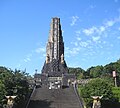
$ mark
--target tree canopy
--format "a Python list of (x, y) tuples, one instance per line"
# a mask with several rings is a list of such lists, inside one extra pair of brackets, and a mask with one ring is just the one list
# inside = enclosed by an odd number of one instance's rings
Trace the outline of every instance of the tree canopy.
[(27, 78), (28, 74), (25, 73), (25, 72), (15, 69), (15, 71), (12, 70), (5, 67), (0, 66), (0, 107), (2, 108), (5, 103), (6, 105), (6, 100), (5, 95), (10, 95), (8, 96), (12, 95), (16, 95), (17, 96), (16, 100), (16, 104), (20, 104), (21, 102), (22, 101), (23, 101), (29, 92), (29, 86)]
[(77, 79), (81, 79), (92, 78), (106, 78), (112, 80), (113, 79), (112, 74), (113, 71), (116, 71), (117, 75), (117, 83), (120, 84), (120, 59), (115, 62), (112, 62), (108, 64), (107, 64), (104, 66), (100, 65), (96, 66), (92, 66), (85, 71), (85, 70), (79, 67), (75, 68), (69, 67), (69, 73), (72, 73), (76, 75), (77, 77)]
[(114, 98), (113, 99), (112, 87), (107, 80), (105, 80), (100, 78), (96, 78), (98, 79), (94, 79), (89, 82), (89, 83), (82, 87), (81, 88), (81, 94), (84, 99), (85, 103), (86, 103), (87, 107), (91, 106), (92, 102), (92, 97), (90, 96), (103, 96), (102, 100), (113, 100)]

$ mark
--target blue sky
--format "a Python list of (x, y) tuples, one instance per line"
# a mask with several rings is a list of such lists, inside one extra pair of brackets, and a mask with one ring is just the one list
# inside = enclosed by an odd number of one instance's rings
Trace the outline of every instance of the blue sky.
[(55, 0), (0, 0), (0, 66), (5, 66), (14, 70), (15, 68), (23, 70), (26, 68), (27, 72), (33, 75), (36, 68), (40, 72), (45, 61), (46, 45), (50, 28), (51, 18), (54, 17), (60, 17), (63, 32), (63, 36), (65, 45), (65, 59), (69, 67), (80, 67), (86, 70), (88, 68), (92, 66), (103, 65), (112, 62), (117, 61), (120, 57), (120, 16), (120, 0), (59, 0), (61, 1)]

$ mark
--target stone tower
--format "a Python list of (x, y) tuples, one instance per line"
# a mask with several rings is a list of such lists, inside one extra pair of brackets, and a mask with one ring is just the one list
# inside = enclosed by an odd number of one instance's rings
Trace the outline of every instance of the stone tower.
[(56, 59), (61, 60), (61, 56), (64, 55), (64, 44), (63, 40), (61, 27), (60, 22), (60, 18), (53, 18), (51, 24), (51, 28), (49, 33), (49, 37), (46, 50), (47, 57), (49, 57), (49, 59), (50, 63), (53, 59)]
[(60, 76), (65, 73), (68, 73), (68, 69), (66, 63), (64, 59), (64, 44), (63, 40), (61, 27), (60, 22), (60, 18), (54, 17), (56, 18), (52, 18), (51, 24), (50, 27), (49, 36), (46, 49), (46, 60), (43, 67), (42, 72), (42, 74), (47, 74), (49, 76)]

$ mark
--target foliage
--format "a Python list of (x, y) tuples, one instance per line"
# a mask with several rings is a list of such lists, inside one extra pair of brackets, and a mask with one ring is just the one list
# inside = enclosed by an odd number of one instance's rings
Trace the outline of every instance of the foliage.
[(113, 96), (111, 84), (110, 86), (108, 81), (103, 79), (98, 78), (96, 79), (91, 80), (88, 84), (87, 84), (81, 88), (81, 96), (83, 97), (87, 107), (91, 107), (90, 106), (92, 102), (92, 100), (91, 96), (103, 96), (102, 100), (113, 100)]
[[(114, 81), (112, 76), (112, 72), (114, 69), (117, 73), (117, 84), (120, 85), (120, 58), (118, 61), (107, 64), (104, 66), (93, 66), (87, 69), (86, 71), (79, 67), (77, 68), (69, 68), (69, 73), (74, 74), (76, 75), (77, 79), (95, 78), (98, 78), (96, 79), (91, 81), (80, 89), (82, 95), (87, 105), (90, 106), (92, 100), (90, 96), (93, 95), (102, 95), (104, 96), (103, 100), (109, 99), (108, 100), (114, 99), (116, 98), (120, 100), (119, 88), (113, 88), (113, 93), (111, 91), (111, 86), (115, 85), (114, 84)], [(28, 74), (23, 71), (15, 69), (14, 71), (8, 68), (0, 66), (0, 108), (2, 108), (2, 105), (5, 103), (4, 98), (5, 100), (5, 95), (17, 95), (16, 102), (17, 104), (21, 104), (25, 99), (27, 94), (28, 94), (30, 90), (29, 91), (28, 79), (31, 78)], [(115, 98), (112, 98), (113, 94)], [(103, 79), (100, 79), (101, 78)]]
[(5, 93), (6, 95), (5, 86), (2, 82), (0, 79), (0, 108), (3, 103), (2, 99), (3, 101), (4, 98)]
[(102, 106), (103, 104), (102, 108), (107, 108), (109, 104), (109, 108), (120, 108), (120, 92), (119, 94), (120, 89), (118, 88), (114, 88), (112, 89), (110, 88), (114, 86), (114, 79), (111, 72), (116, 71), (117, 75), (117, 85), (120, 86), (120, 59), (115, 62), (110, 62), (112, 63), (107, 64), (104, 66), (94, 66), (93, 68), (93, 66), (87, 69), (86, 71), (82, 69), (83, 71), (78, 70), (76, 69), (80, 69), (82, 68), (69, 68), (69, 72), (71, 73), (75, 73), (76, 74), (78, 79), (87, 78), (94, 78), (94, 80), (93, 80), (84, 86), (79, 88), (80, 91), (85, 102), (86, 102), (87, 108), (89, 107), (87, 106), (91, 106), (92, 100), (91, 95), (97, 95), (102, 94), (104, 96), (102, 100)]
[(88, 69), (89, 71), (90, 77), (92, 78), (96, 78), (101, 76), (99, 75), (101, 75), (103, 70), (103, 66), (95, 66), (97, 67), (92, 67)]
[(116, 97), (120, 103), (120, 87), (114, 87), (113, 86), (112, 91), (114, 95), (114, 97)]
[(69, 73), (74, 74), (76, 75), (77, 79), (84, 78), (85, 78), (84, 74), (85, 72), (86, 71), (81, 68), (69, 68)]
[(96, 78), (100, 77), (101, 78), (105, 78), (109, 79), (110, 77), (110, 83), (112, 81), (113, 83), (112, 79), (113, 81), (112, 72), (115, 71), (117, 72), (117, 84), (120, 85), (120, 59), (115, 62), (112, 62), (108, 64), (107, 64), (104, 66), (100, 65), (96, 66), (93, 67), (93, 66), (89, 68), (85, 71), (85, 70), (79, 67), (75, 68), (69, 67), (69, 73), (75, 74), (77, 77), (77, 79), (81, 79), (92, 78)]
[(28, 74), (25, 73), (25, 72), (15, 69), (15, 71), (12, 71), (12, 70), (5, 67), (2, 67), (1, 65), (0, 70), (0, 107), (2, 108), (2, 106), (7, 102), (2, 100), (6, 100), (5, 97), (5, 95), (16, 95), (17, 97), (15, 101), (16, 105), (19, 104), (20, 104), (24, 101), (26, 97), (29, 92), (29, 88), (28, 79), (27, 81)]

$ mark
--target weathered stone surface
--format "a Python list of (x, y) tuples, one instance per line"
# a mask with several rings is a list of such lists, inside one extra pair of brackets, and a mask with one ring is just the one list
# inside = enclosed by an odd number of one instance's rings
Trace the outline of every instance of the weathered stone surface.
[(56, 18), (52, 18), (51, 26), (50, 29), (48, 41), (46, 49), (46, 60), (43, 67), (42, 72), (44, 74), (48, 74), (48, 76), (54, 76), (52, 77), (56, 76), (54, 77), (58, 76), (62, 76), (62, 74), (67, 73), (68, 73), (68, 69), (66, 63), (64, 59), (64, 44), (63, 40), (61, 27), (60, 22), (60, 18), (54, 17)]

